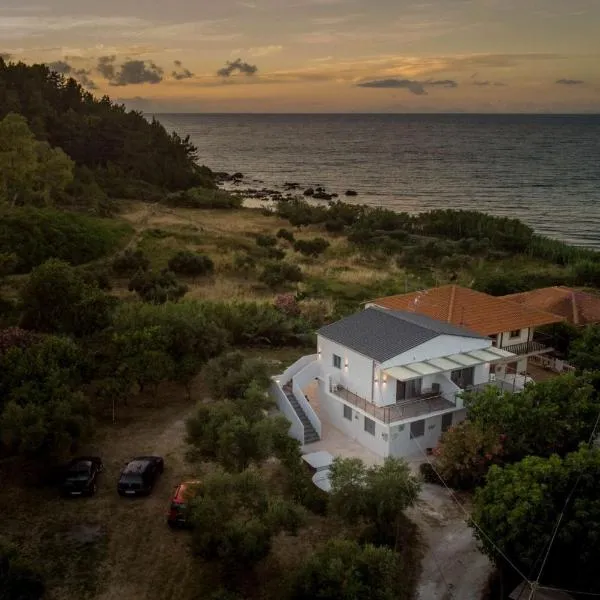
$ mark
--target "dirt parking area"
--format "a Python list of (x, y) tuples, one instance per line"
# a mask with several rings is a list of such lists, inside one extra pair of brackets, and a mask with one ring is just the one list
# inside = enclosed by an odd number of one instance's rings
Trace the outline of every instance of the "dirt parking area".
[[(198, 567), (188, 549), (189, 537), (186, 532), (173, 532), (166, 524), (166, 513), (173, 486), (194, 473), (184, 459), (185, 420), (193, 410), (192, 404), (181, 401), (161, 408), (142, 406), (128, 410), (128, 415), (115, 425), (103, 426), (98, 441), (81, 453), (96, 453), (103, 458), (105, 469), (101, 475), (96, 496), (89, 498), (61, 499), (53, 488), (32, 489), (6, 485), (0, 491), (0, 530), (21, 547), (22, 552), (48, 572), (50, 600), (95, 599), (99, 600), (188, 599), (197, 597), (195, 593)], [(150, 497), (122, 499), (116, 492), (117, 477), (123, 465), (135, 455), (156, 454), (164, 457), (165, 469)]]

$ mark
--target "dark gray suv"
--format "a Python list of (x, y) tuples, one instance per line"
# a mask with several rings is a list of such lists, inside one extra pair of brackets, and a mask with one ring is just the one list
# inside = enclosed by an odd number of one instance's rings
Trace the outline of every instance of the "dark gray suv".
[(121, 496), (127, 496), (146, 495), (150, 494), (158, 477), (164, 471), (164, 461), (162, 457), (156, 456), (143, 456), (134, 458), (122, 470), (118, 481), (117, 490)]

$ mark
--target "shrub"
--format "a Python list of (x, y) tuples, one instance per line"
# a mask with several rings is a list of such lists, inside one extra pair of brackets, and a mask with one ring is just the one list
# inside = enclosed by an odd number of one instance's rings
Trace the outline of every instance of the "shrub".
[(282, 260), (284, 259), (286, 255), (285, 251), (279, 248), (273, 247), (269, 247), (271, 248), (267, 248), (267, 258), (273, 260), (278, 260), (276, 261)]
[(168, 264), (171, 271), (180, 274), (194, 276), (206, 275), (214, 272), (214, 264), (210, 257), (189, 251), (180, 251), (170, 259)]
[(259, 234), (256, 238), (256, 244), (261, 247), (267, 248), (271, 247), (276, 246), (277, 240), (275, 236)]
[(421, 475), (424, 481), (428, 483), (433, 483), (437, 484), (440, 483), (440, 480), (436, 473), (434, 467), (428, 462), (420, 464), (419, 469)]
[(45, 589), (44, 581), (39, 573), (30, 565), (22, 559), (19, 555), (16, 547), (5, 540), (0, 538), (0, 587), (2, 600), (39, 600), (44, 597)]
[(249, 276), (255, 271), (256, 267), (256, 262), (254, 258), (250, 255), (246, 253), (236, 253), (233, 258), (232, 264), (233, 270), (240, 273), (246, 278)]
[(325, 227), (328, 232), (335, 233), (339, 233), (345, 230), (346, 225), (343, 220), (339, 219), (330, 219), (325, 222)]
[(173, 272), (166, 269), (158, 273), (149, 271), (138, 271), (131, 280), (129, 284), (129, 290), (137, 292), (141, 299), (147, 302), (155, 304), (162, 304), (168, 301), (177, 301), (187, 293), (187, 286), (178, 282)]
[(304, 255), (316, 257), (324, 252), (330, 245), (328, 241), (322, 238), (315, 238), (311, 240), (297, 240), (294, 244), (294, 250)]
[(279, 310), (288, 316), (295, 317), (300, 314), (300, 307), (298, 303), (294, 294), (289, 293), (277, 295), (274, 301), (274, 306)]
[(257, 383), (260, 389), (266, 389), (270, 381), (268, 373), (268, 364), (260, 358), (252, 359), (246, 359), (241, 352), (237, 351), (224, 354), (209, 361), (204, 370), (204, 380), (207, 386), (211, 398), (215, 400), (227, 399), (238, 399), (242, 398), (252, 383)]
[(138, 271), (146, 271), (150, 266), (150, 261), (146, 256), (142, 250), (138, 249), (134, 250), (130, 249), (126, 249), (125, 251), (114, 258), (112, 264), (112, 269), (119, 274), (132, 274)]
[(277, 238), (283, 239), (288, 241), (292, 244), (295, 240), (295, 238), (293, 232), (289, 230), (282, 228), (277, 232)]
[(25, 273), (51, 258), (57, 258), (74, 265), (82, 264), (99, 258), (115, 250), (131, 232), (131, 228), (124, 223), (47, 209), (20, 208), (0, 210), (0, 254), (14, 254), (16, 258), (16, 273)]
[(170, 194), (164, 199), (164, 203), (169, 206), (183, 208), (220, 209), (236, 209), (241, 207), (243, 202), (242, 198), (233, 194), (217, 189), (210, 189), (202, 187), (196, 187), (183, 191)]
[(303, 274), (300, 268), (296, 265), (283, 262), (265, 264), (264, 269), (260, 276), (260, 281), (272, 288), (276, 288), (283, 287), (292, 283), (302, 282)]

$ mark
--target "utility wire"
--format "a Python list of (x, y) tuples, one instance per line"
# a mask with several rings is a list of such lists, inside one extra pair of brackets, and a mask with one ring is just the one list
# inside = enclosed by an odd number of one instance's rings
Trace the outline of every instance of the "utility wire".
[(472, 517), (460, 502), (453, 491), (448, 485), (436, 469), (432, 462), (424, 451), (416, 438), (412, 438), (430, 466), (451, 496), (454, 501), (467, 518), (468, 521), (472, 522), (479, 531), (494, 548), (521, 577), (524, 580), (530, 583), (526, 576), (519, 569), (498, 546), (483, 529)]

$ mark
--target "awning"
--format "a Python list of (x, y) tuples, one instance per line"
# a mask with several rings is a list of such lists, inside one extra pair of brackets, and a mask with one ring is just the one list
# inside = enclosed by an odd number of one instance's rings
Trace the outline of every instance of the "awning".
[(445, 357), (435, 358), (424, 361), (420, 361), (399, 366), (394, 366), (383, 370), (383, 373), (399, 381), (408, 381), (426, 376), (475, 366), (516, 357), (516, 355), (508, 351), (493, 347), (489, 347), (484, 350), (475, 350), (463, 353), (453, 354)]

